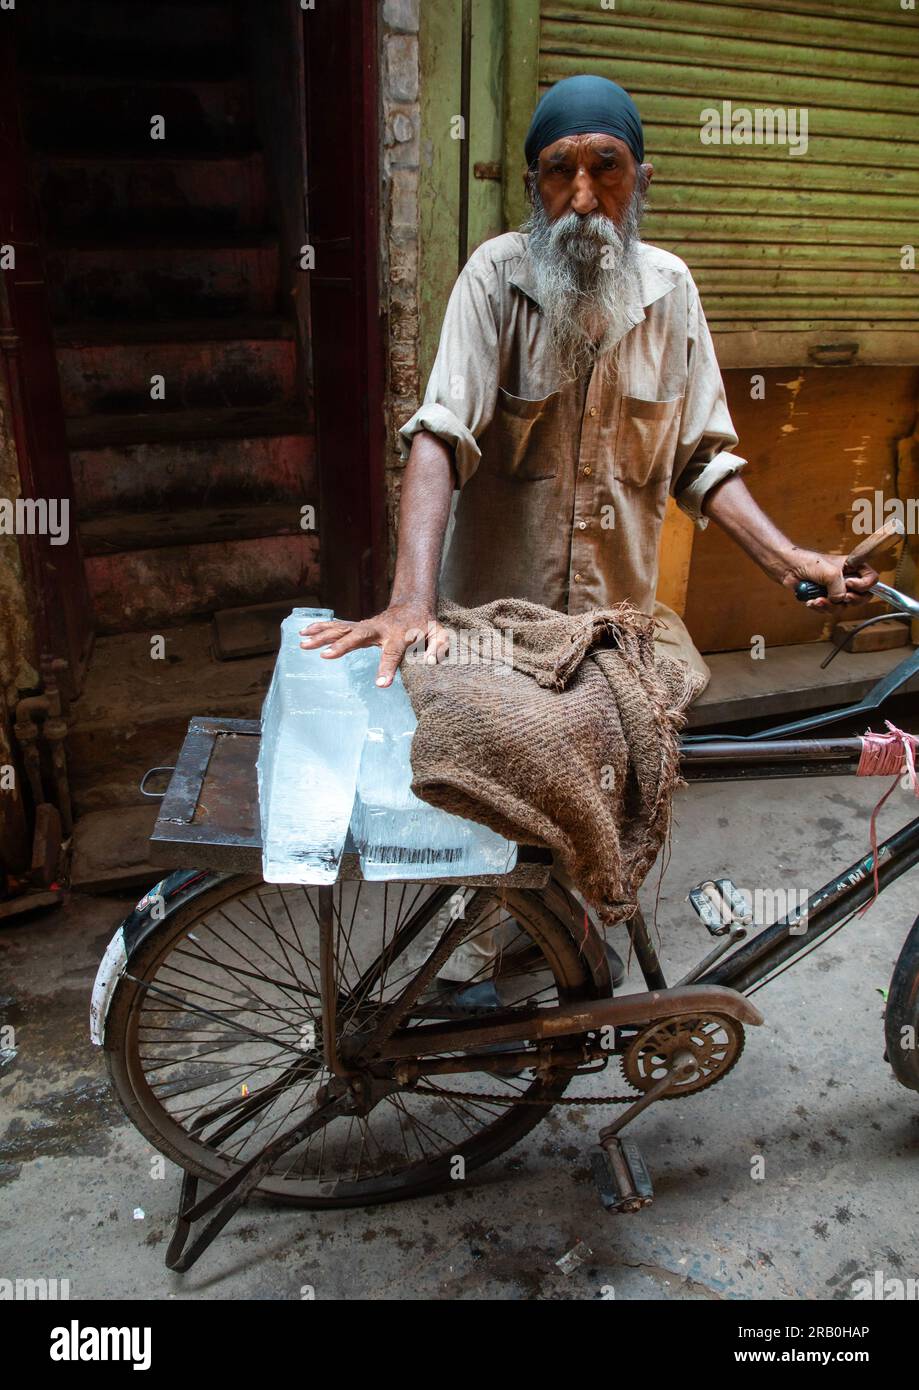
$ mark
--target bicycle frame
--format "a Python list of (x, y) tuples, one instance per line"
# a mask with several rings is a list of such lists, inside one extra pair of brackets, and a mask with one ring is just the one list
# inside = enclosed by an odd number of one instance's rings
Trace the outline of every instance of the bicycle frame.
[[(788, 914), (724, 956), (698, 978), (697, 983), (724, 985), (748, 994), (766, 983), (777, 967), (809, 952), (838, 922), (870, 901), (874, 894), (874, 858), (870, 852), (831, 879), (809, 898), (804, 913)], [(720, 740), (695, 744), (683, 750), (684, 770), (691, 781), (851, 773), (860, 756), (862, 743), (860, 738), (841, 738), (833, 740), (791, 740), (779, 743), (764, 739), (742, 743)], [(877, 846), (878, 894), (919, 861), (919, 816)], [(806, 919), (805, 931), (791, 931)]]
[[(873, 855), (868, 852), (810, 896), (805, 909), (787, 915), (720, 957), (711, 967), (677, 988), (668, 988), (641, 914), (627, 925), (649, 993), (621, 995), (572, 1010), (553, 1009), (498, 1024), (476, 1019), (446, 1025), (432, 1024), (395, 1032), (382, 1049), (382, 1057), (417, 1056), (420, 1044), (430, 1053), (463, 1049), (463, 1059), (421, 1064), (418, 1072), (467, 1071), (488, 1063), (488, 1058), (475, 1056), (475, 1047), (538, 1038), (560, 1038), (612, 1026), (627, 1029), (669, 1014), (721, 1009), (744, 1022), (758, 1022), (751, 1014), (744, 1018), (740, 1000), (762, 986), (783, 966), (810, 952), (842, 920), (871, 900), (874, 893)], [(778, 742), (763, 739), (744, 742), (715, 738), (682, 748), (682, 768), (688, 782), (854, 773), (863, 746), (860, 738), (815, 739)], [(919, 816), (878, 846), (878, 893), (919, 862)], [(724, 990), (717, 1007), (713, 990)]]

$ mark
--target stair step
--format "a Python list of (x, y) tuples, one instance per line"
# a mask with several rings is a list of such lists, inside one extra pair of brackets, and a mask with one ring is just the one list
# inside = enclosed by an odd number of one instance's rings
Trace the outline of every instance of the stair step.
[(81, 814), (75, 826), (70, 879), (70, 887), (85, 892), (155, 885), (162, 877), (163, 870), (149, 863), (149, 839), (156, 819), (159, 802), (145, 800), (145, 804), (123, 804), (114, 806), (109, 801), (105, 808)]
[[(98, 636), (81, 696), (72, 706), (73, 722), (67, 739), (68, 767), (75, 806), (79, 813), (115, 806), (138, 805), (153, 806), (139, 794), (138, 784), (145, 770), (157, 765), (174, 765), (191, 717), (205, 713), (219, 717), (258, 718), (274, 664), (273, 654), (223, 663), (212, 654), (212, 630), (209, 621), (177, 626), (168, 621), (156, 630), (163, 638), (161, 659), (153, 659), (150, 631)], [(290, 597), (290, 607), (317, 605), (318, 599), (305, 590)]]
[(268, 202), (263, 154), (202, 156), (171, 151), (167, 154), (143, 158), (127, 155), (74, 154), (37, 155), (33, 164), (46, 225), (60, 238), (74, 231), (87, 238), (97, 232), (108, 239), (135, 234), (140, 228), (151, 235), (175, 233), (224, 234), (266, 227)]
[[(167, 79), (126, 80), (125, 75), (96, 77), (79, 74), (35, 77), (27, 84), (22, 98), (31, 148), (57, 153), (91, 149), (97, 152), (135, 147), (138, 154), (196, 148), (252, 150), (255, 145), (250, 83), (240, 79), (217, 81), (179, 81)], [(166, 139), (157, 143), (150, 139), (150, 122), (153, 115), (164, 117)]]
[(173, 546), (115, 554), (86, 557), (85, 567), (99, 632), (106, 633), (133, 631), (159, 632), (166, 626), (198, 616), (208, 616), (220, 608), (268, 602), (307, 592), (318, 592), (319, 542), (314, 532), (182, 546)]
[(195, 246), (135, 241), (109, 245), (53, 246), (47, 250), (45, 263), (52, 314), (61, 320), (98, 316), (108, 319), (145, 317), (154, 319), (270, 314), (276, 310), (279, 296), (279, 247), (275, 244), (225, 245), (212, 243)]
[(247, 408), (209, 409), (168, 413), (139, 413), (127, 415), (97, 415), (75, 418), (67, 423), (67, 438), (70, 449), (88, 449), (140, 444), (199, 440), (205, 442), (225, 438), (257, 438), (306, 432), (309, 417), (301, 407), (272, 408)]
[[(81, 546), (86, 557), (103, 556), (164, 547), (182, 547), (219, 542), (304, 534), (300, 501), (282, 501), (260, 505), (228, 506), (222, 500), (182, 511), (172, 510), (110, 513), (84, 519), (80, 524)], [(307, 499), (302, 502), (316, 504), (318, 499)]]
[(295, 326), (291, 320), (278, 316), (252, 316), (242, 318), (153, 321), (92, 320), (58, 325), (54, 331), (57, 348), (118, 344), (122, 345), (182, 342), (191, 343), (242, 340), (294, 338)]
[[(72, 345), (58, 348), (57, 359), (65, 415), (72, 417), (111, 412), (149, 411), (157, 414), (171, 411), (222, 406), (230, 402), (242, 407), (294, 402), (296, 391), (296, 346), (289, 336), (275, 339), (226, 338), (216, 341), (169, 341)], [(151, 377), (163, 376), (163, 399), (151, 401)]]
[(221, 505), (249, 505), (282, 500), (299, 503), (318, 492), (313, 438), (301, 433), (254, 438), (194, 439), (135, 444), (73, 451), (69, 456), (80, 517), (85, 517), (118, 510), (173, 509), (181, 510), (209, 505), (217, 498)]

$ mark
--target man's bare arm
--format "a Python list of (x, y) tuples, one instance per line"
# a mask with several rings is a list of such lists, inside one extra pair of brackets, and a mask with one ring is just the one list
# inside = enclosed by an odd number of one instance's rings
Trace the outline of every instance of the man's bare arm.
[(845, 557), (803, 549), (792, 543), (757, 504), (739, 475), (733, 474), (718, 484), (705, 496), (702, 508), (704, 514), (712, 519), (772, 578), (786, 587), (793, 588), (802, 579), (811, 580), (827, 587), (828, 597), (809, 601), (807, 607), (825, 609), (834, 604), (850, 604), (860, 601), (863, 592), (878, 580), (876, 571), (863, 562), (856, 577), (842, 574)]
[(452, 451), (439, 437), (421, 430), (414, 437), (403, 477), (398, 528), (397, 556), (392, 593), (387, 608), (377, 616), (360, 622), (328, 621), (311, 624), (301, 632), (301, 648), (323, 647), (322, 657), (335, 658), (356, 649), (378, 644), (382, 649), (376, 684), (390, 686), (407, 647), (425, 633), (427, 660), (440, 659), (447, 648), (447, 633), (436, 623), (437, 583), (452, 494), (456, 484)]

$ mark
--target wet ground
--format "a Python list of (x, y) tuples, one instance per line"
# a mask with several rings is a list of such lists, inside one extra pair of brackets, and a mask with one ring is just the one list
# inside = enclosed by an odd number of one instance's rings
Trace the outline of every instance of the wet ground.
[[(162, 1265), (179, 1190), (179, 1170), (159, 1157), (125, 1119), (110, 1091), (101, 1055), (88, 1043), (88, 1003), (95, 968), (115, 927), (135, 898), (75, 896), (55, 914), (0, 931), (0, 1031), (0, 1049), (12, 1042), (16, 1055), (0, 1055), (0, 1278), (67, 1278), (71, 1298), (446, 1299), (848, 1299), (858, 1277), (919, 1277), (919, 1095), (897, 1086), (883, 1057), (883, 994), (904, 936), (919, 910), (915, 874), (900, 879), (862, 919), (857, 918), (809, 959), (757, 994), (767, 1026), (748, 1031), (745, 1053), (729, 1077), (699, 1096), (654, 1107), (632, 1127), (655, 1180), (655, 1205), (637, 1215), (607, 1218), (598, 1204), (586, 1155), (608, 1110), (558, 1108), (518, 1146), (445, 1195), (400, 1204), (318, 1215), (257, 1202), (240, 1213), (190, 1274), (174, 1275)], [(668, 978), (677, 979), (711, 944), (683, 897), (705, 877), (731, 876), (742, 887), (815, 889), (867, 850), (868, 816), (881, 784), (840, 779), (688, 788), (679, 794), (672, 854), (658, 913)], [(882, 812), (881, 834), (891, 833), (914, 809), (899, 791)], [(621, 1088), (612, 1070), (578, 1086), (593, 1094)], [(656, 874), (643, 898), (650, 917)], [(556, 1262), (577, 1248), (567, 1267)]]

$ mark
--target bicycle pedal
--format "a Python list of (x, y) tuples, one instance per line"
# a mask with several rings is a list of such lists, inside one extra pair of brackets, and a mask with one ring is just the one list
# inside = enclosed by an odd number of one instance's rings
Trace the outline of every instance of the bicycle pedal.
[(688, 900), (712, 936), (723, 936), (728, 934), (735, 925), (748, 926), (752, 923), (752, 913), (747, 899), (729, 878), (705, 880), (690, 891)]
[(637, 1145), (633, 1140), (612, 1136), (591, 1150), (591, 1166), (601, 1202), (609, 1213), (624, 1213), (637, 1211), (653, 1202), (653, 1187), (650, 1175)]

